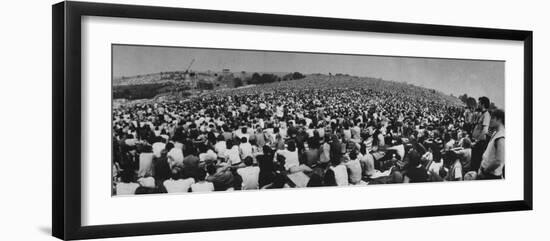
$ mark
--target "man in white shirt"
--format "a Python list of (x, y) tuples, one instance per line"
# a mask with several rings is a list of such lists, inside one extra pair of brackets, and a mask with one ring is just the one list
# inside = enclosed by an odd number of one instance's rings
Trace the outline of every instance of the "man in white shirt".
[(159, 158), (161, 156), (161, 152), (165, 149), (166, 145), (164, 142), (158, 141), (160, 142), (157, 142), (153, 143), (152, 147), (154, 156), (157, 158)]
[(240, 139), (241, 143), (239, 146), (239, 151), (241, 159), (244, 159), (249, 156), (252, 156), (253, 152), (252, 149), (252, 145), (249, 143), (247, 138), (245, 137), (243, 137)]
[(486, 97), (481, 97), (477, 100), (479, 101), (479, 106), (481, 110), (482, 113), (475, 126), (472, 135), (474, 139), (479, 140), (485, 141), (486, 140), (486, 136), (488, 133), (489, 126), (491, 117), (489, 112), (488, 109), (490, 106), (490, 100)]
[(337, 163), (333, 163), (333, 165), (329, 168), (334, 172), (336, 184), (338, 186), (347, 186), (349, 185), (348, 174), (346, 166), (341, 163), (335, 164)]
[(496, 110), (493, 114), (491, 121), (491, 127), (495, 129), (495, 133), (493, 134), (482, 157), (482, 161), (478, 173), (478, 179), (500, 179), (504, 177), (505, 155), (505, 128), (504, 124), (505, 122), (504, 111), (500, 110)]
[[(231, 148), (230, 148), (227, 150), (226, 150), (225, 154), (227, 162), (231, 165), (236, 165), (241, 163), (241, 161), (239, 147), (240, 146), (231, 144)], [(230, 146), (229, 144), (228, 146)]]
[(172, 178), (167, 180), (163, 182), (163, 184), (165, 188), (168, 193), (182, 193), (189, 192), (191, 185), (195, 183), (194, 179), (193, 178), (181, 179), (179, 174), (174, 174)]
[(169, 165), (170, 163), (170, 167), (177, 166), (183, 166), (183, 158), (184, 160), (183, 152), (181, 148), (178, 148), (178, 145), (174, 145), (176, 146), (170, 150), (167, 154), (168, 160)]
[(252, 166), (253, 162), (253, 158), (249, 156), (244, 159), (244, 164), (245, 162), (246, 167), (237, 169), (237, 173), (241, 176), (242, 180), (242, 190), (246, 190), (257, 189), (259, 188), (258, 180), (259, 178), (259, 174), (260, 170), (258, 166)]
[(210, 192), (214, 191), (214, 186), (212, 182), (205, 181), (206, 175), (206, 171), (202, 170), (201, 170), (197, 176), (197, 182), (191, 185), (191, 192)]
[(214, 150), (216, 151), (217, 155), (222, 157), (225, 156), (225, 153), (227, 149), (225, 140), (224, 139), (223, 135), (219, 135), (217, 139), (217, 141), (215, 145), (214, 146)]

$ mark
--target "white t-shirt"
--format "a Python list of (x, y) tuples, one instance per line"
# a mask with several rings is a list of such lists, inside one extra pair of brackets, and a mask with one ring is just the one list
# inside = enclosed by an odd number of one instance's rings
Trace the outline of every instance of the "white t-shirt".
[(243, 159), (248, 156), (251, 156), (252, 158), (252, 145), (250, 143), (246, 142), (247, 143), (241, 143), (239, 146), (240, 153), (241, 159)]
[(296, 167), (300, 165), (299, 163), (298, 154), (297, 150), (296, 150), (293, 152), (290, 151), (285, 149), (286, 150), (280, 150), (276, 152), (278, 153), (285, 157), (285, 169), (288, 170), (292, 167)]
[(121, 182), (116, 184), (116, 195), (134, 195), (136, 190), (140, 185), (137, 183), (125, 183)]
[(152, 177), (144, 177), (137, 180), (139, 184), (143, 187), (150, 188), (155, 188), (155, 179)]
[(226, 142), (224, 141), (219, 141), (215, 144), (214, 148), (218, 155), (221, 156), (225, 156), (225, 153), (227, 149)]
[(403, 144), (398, 145), (394, 146), (388, 148), (388, 150), (396, 150), (398, 155), (399, 155), (401, 159), (403, 159), (405, 154), (405, 149)]
[(139, 156), (139, 167), (138, 176), (141, 177), (142, 177), (153, 174), (152, 173), (152, 169), (153, 153), (141, 153)]
[(169, 162), (171, 167), (175, 165), (183, 165), (183, 161), (184, 157), (183, 154), (182, 149), (174, 147), (167, 153), (167, 157), (169, 157)]
[(181, 179), (175, 180), (171, 179), (164, 181), (163, 185), (166, 189), (168, 193), (173, 193), (188, 192), (191, 185), (195, 183), (194, 179), (192, 178), (189, 178), (185, 179)]
[(243, 180), (242, 185), (242, 190), (258, 189), (260, 187), (259, 186), (258, 182), (260, 169), (256, 166), (248, 166), (248, 167), (237, 169), (237, 173), (241, 176)]
[(210, 149), (205, 153), (200, 153), (199, 156), (199, 161), (202, 162), (209, 161), (213, 161), (217, 160), (217, 154), (213, 151)]
[(194, 192), (210, 192), (214, 191), (214, 186), (212, 182), (202, 181), (200, 182), (198, 182), (191, 185), (191, 191)]
[(486, 111), (482, 113), (477, 122), (472, 133), (472, 137), (477, 140), (485, 140), (486, 138), (486, 134), (488, 133), (488, 129), (490, 122), (491, 117), (488, 111)]
[(235, 145), (233, 147), (225, 152), (227, 158), (229, 163), (233, 165), (234, 164), (242, 163), (241, 162), (239, 150), (239, 147)]
[(498, 155), (502, 153), (497, 153), (496, 145), (495, 143), (498, 139), (506, 137), (505, 136), (505, 132), (504, 128), (500, 130), (493, 135), (489, 142), (485, 151), (482, 156), (481, 168), (485, 169), (493, 165), (499, 165), (490, 173), (497, 176), (501, 176), (503, 172), (504, 165), (504, 156), (500, 156)]
[(166, 144), (161, 142), (155, 142), (152, 146), (154, 156), (157, 157), (157, 158), (161, 156), (161, 152), (165, 149)]
[(241, 129), (238, 130), (237, 129), (234, 133), (236, 137), (237, 136), (240, 139), (242, 139), (242, 137), (246, 137), (247, 140), (251, 139), (250, 138), (250, 134), (248, 133), (243, 133)]
[(284, 108), (281, 106), (277, 106), (276, 109), (276, 116), (280, 118), (282, 118), (284, 114)]
[(339, 186), (347, 186), (349, 185), (347, 169), (345, 165), (341, 164), (336, 166), (331, 166), (330, 169), (334, 171), (336, 184)]

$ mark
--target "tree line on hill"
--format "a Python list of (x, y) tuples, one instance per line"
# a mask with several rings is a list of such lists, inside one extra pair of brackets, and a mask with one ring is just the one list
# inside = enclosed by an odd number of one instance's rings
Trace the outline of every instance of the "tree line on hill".
[(294, 73), (290, 73), (283, 76), (282, 77), (274, 74), (266, 73), (261, 74), (257, 73), (253, 73), (250, 77), (244, 79), (238, 78), (239, 77), (233, 79), (234, 87), (238, 87), (243, 86), (246, 84), (251, 85), (264, 84), (283, 81), (302, 79), (306, 76), (299, 72), (292, 72)]

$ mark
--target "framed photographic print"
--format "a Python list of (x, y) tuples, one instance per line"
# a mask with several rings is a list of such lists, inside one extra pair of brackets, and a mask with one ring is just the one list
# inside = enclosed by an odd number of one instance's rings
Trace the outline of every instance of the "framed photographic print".
[(238, 12), (78, 2), (67, 1), (53, 5), (53, 236), (63, 239), (79, 239), (359, 221), (524, 210), (532, 210), (532, 32), (528, 31)]

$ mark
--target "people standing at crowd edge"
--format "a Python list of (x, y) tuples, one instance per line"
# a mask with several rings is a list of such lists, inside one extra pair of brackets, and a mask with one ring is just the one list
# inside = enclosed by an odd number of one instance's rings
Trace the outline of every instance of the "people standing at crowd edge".
[(253, 159), (251, 156), (247, 156), (244, 160), (245, 167), (242, 167), (237, 169), (237, 173), (241, 176), (242, 180), (241, 190), (245, 190), (258, 189), (259, 187), (259, 178), (260, 168), (257, 166), (253, 166)]
[(485, 97), (481, 97), (478, 99), (479, 105), (479, 110), (481, 115), (479, 117), (473, 131), (472, 135), (475, 140), (482, 140), (482, 141), (486, 140), (488, 132), (489, 132), (489, 125), (491, 116), (489, 112), (490, 105), (490, 101), (489, 98)]
[(505, 157), (505, 116), (504, 111), (500, 110), (495, 110), (492, 115), (490, 123), (491, 128), (495, 131), (488, 143), (487, 147), (483, 155), (481, 164), (480, 168), (478, 172), (478, 179), (500, 179), (504, 177)]
[(489, 131), (489, 126), (491, 117), (488, 110), (490, 106), (490, 100), (486, 97), (480, 97), (478, 100), (479, 114), (476, 123), (472, 132), (472, 138), (474, 139), (475, 143), (472, 149), (471, 170), (477, 170), (480, 166), (481, 161), (483, 152), (486, 148), (487, 144), (486, 138)]

